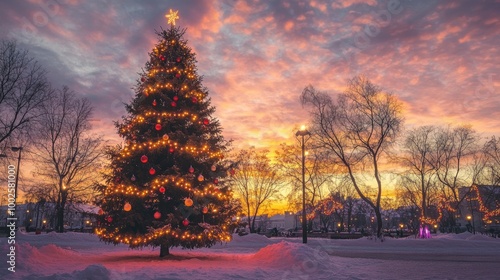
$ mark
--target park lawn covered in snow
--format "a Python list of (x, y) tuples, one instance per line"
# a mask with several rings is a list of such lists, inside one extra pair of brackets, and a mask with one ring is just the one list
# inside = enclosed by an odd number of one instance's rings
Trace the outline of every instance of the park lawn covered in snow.
[[(16, 273), (8, 271), (6, 262), (2, 261), (0, 279), (192, 279), (208, 279), (212, 280), (225, 279), (500, 279), (500, 239), (467, 233), (459, 234), (438, 234), (427, 240), (410, 238), (400, 239), (387, 239), (383, 242), (371, 240), (364, 238), (356, 240), (334, 240), (309, 238), (307, 246), (301, 243), (301, 238), (268, 238), (259, 235), (235, 236), (232, 242), (208, 248), (189, 250), (175, 248), (171, 250), (172, 256), (162, 259), (158, 257), (160, 249), (147, 247), (140, 250), (132, 250), (123, 245), (114, 246), (103, 243), (93, 234), (71, 232), (62, 234), (52, 233), (37, 235), (18, 232), (16, 238)], [(7, 252), (7, 238), (1, 238), (1, 252)], [(7, 260), (6, 253), (0, 259)]]

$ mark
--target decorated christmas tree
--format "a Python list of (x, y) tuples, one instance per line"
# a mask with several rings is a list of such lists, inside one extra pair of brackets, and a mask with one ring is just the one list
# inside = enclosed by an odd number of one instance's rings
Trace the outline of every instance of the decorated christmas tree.
[(219, 122), (212, 115), (216, 109), (210, 103), (207, 89), (202, 86), (202, 79), (197, 73), (195, 55), (182, 37), (185, 31), (174, 25), (178, 13), (171, 10), (167, 17), (171, 28), (157, 32), (159, 41), (150, 53), (143, 72), (138, 79), (135, 98), (126, 107), (128, 114), (116, 125), (120, 136), (125, 140), (123, 145), (109, 151), (112, 173), (108, 176), (106, 184), (99, 187), (103, 194), (100, 213), (100, 223), (96, 231), (101, 240), (115, 244), (124, 243), (133, 248), (148, 246), (160, 246), (160, 256), (168, 255), (171, 247), (195, 248), (212, 246), (217, 243), (231, 240), (230, 230), (232, 218), (236, 213), (238, 206), (233, 199), (229, 185), (231, 175), (235, 173), (229, 162), (223, 159), (228, 149), (228, 142), (223, 139)]

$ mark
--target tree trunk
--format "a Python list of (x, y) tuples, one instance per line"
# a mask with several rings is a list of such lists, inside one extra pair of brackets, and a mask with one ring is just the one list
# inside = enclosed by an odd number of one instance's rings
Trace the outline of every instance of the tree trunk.
[(375, 210), (375, 214), (377, 219), (377, 237), (380, 238), (382, 237), (382, 233), (383, 223), (381, 213), (379, 209), (373, 209)]
[(67, 192), (63, 191), (62, 191), (61, 195), (61, 199), (57, 213), (57, 232), (62, 233), (64, 232), (64, 210), (67, 199)]
[(160, 251), (160, 257), (164, 257), (170, 255), (169, 251), (169, 247), (168, 244), (161, 244)]

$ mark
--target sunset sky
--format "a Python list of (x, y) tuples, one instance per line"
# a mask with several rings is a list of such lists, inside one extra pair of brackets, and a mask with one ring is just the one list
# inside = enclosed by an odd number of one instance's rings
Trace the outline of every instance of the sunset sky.
[(491, 0), (464, 1), (358, 0), (318, 1), (229, 1), (178, 0), (138, 1), (22, 0), (3, 3), (0, 12), (0, 38), (16, 39), (20, 46), (27, 49), (49, 72), (49, 78), (56, 87), (65, 85), (91, 100), (95, 108), (93, 124), (97, 133), (116, 143), (120, 142), (112, 122), (119, 119), (125, 112), (122, 102), (129, 102), (133, 95), (133, 87), (157, 39), (154, 31), (169, 27), (164, 15), (171, 9), (179, 11), (178, 26), (188, 28), (185, 37), (197, 56), (199, 74), (204, 76), (204, 84), (209, 90), (213, 105), (218, 109), (214, 116), (221, 121), (225, 137), (233, 140), (236, 147), (258, 146), (273, 149), (280, 143), (293, 139), (293, 129), (307, 122), (307, 112), (299, 103), (300, 92), (309, 84), (333, 94), (343, 91), (347, 79), (360, 74), (398, 96), (405, 104), (406, 125), (468, 123), (486, 136), (500, 135), (499, 56), (500, 34), (499, 1)]

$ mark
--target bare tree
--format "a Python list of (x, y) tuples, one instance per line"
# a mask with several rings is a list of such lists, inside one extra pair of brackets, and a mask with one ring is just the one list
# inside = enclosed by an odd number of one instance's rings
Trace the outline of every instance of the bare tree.
[(247, 150), (241, 150), (236, 158), (238, 165), (238, 170), (234, 176), (234, 187), (235, 191), (240, 197), (243, 203), (244, 211), (248, 219), (248, 223), (251, 231), (255, 233), (255, 219), (267, 204), (273, 200), (279, 193), (279, 191), (283, 185), (283, 179), (278, 170), (270, 161), (267, 156), (268, 151), (256, 151), (253, 147)]
[[(326, 155), (319, 150), (312, 147), (308, 151), (305, 163), (306, 200), (309, 208), (316, 208), (317, 204), (328, 196), (329, 192), (327, 187), (333, 175), (333, 170), (329, 170)], [(276, 165), (287, 180), (291, 187), (288, 197), (289, 203), (294, 206), (302, 204), (302, 166), (301, 149), (300, 145), (288, 145), (283, 143), (280, 150), (276, 151)], [(301, 205), (297, 207), (293, 207), (295, 210), (300, 209)]]
[(463, 186), (469, 186), (473, 184), (478, 175), (482, 170), (481, 168), (474, 168), (472, 164), (475, 155), (480, 152), (479, 145), (479, 137), (475, 131), (469, 126), (458, 126), (453, 128), (449, 126), (445, 128), (440, 128), (435, 135), (434, 144), (435, 145), (430, 162), (436, 171), (436, 176), (443, 187), (441, 190), (445, 197), (449, 199), (454, 209), (458, 209), (465, 196), (460, 197), (458, 189)]
[[(377, 219), (377, 237), (382, 235), (382, 220), (380, 208), (382, 189), (382, 181), (380, 167), (380, 162), (384, 153), (395, 141), (400, 132), (403, 119), (401, 115), (401, 103), (392, 95), (384, 92), (365, 78), (361, 77), (355, 77), (348, 82), (348, 88), (345, 93), (339, 95), (336, 103), (326, 93), (317, 91), (311, 86), (305, 87), (301, 97), (302, 104), (312, 106), (311, 113), (313, 125), (312, 131), (316, 141), (334, 156), (336, 164), (343, 166), (359, 196), (363, 200), (373, 209)], [(376, 182), (375, 192), (370, 193), (368, 176)]]
[(98, 170), (100, 160), (103, 154), (101, 150), (102, 138), (90, 134), (90, 121), (92, 110), (91, 104), (87, 99), (79, 98), (71, 91), (67, 87), (63, 87), (44, 104), (42, 117), (39, 123), (40, 127), (39, 134), (35, 139), (36, 174), (49, 180), (56, 194), (57, 230), (63, 233), (64, 209), (69, 197), (81, 195), (93, 190), (92, 185), (99, 175)]
[(486, 157), (488, 170), (490, 173), (490, 179), (491, 185), (496, 185), (500, 184), (500, 140), (494, 136), (484, 144), (483, 153)]
[(435, 216), (433, 221), (429, 216), (429, 205), (437, 205), (437, 200), (436, 171), (433, 164), (430, 162), (435, 149), (434, 140), (434, 135), (436, 128), (432, 126), (423, 126), (410, 130), (407, 134), (402, 145), (401, 154), (399, 161), (404, 169), (400, 174), (398, 187), (403, 189), (404, 192), (407, 192), (406, 198), (411, 202), (411, 205), (417, 207), (419, 211), (420, 219), (423, 223), (431, 224), (435, 224)]
[(27, 51), (19, 49), (14, 41), (8, 41), (2, 40), (0, 43), (0, 145), (17, 133), (28, 132), (35, 120), (43, 113), (40, 109), (44, 102), (50, 94), (51, 90), (44, 71), (39, 63), (31, 57)]

